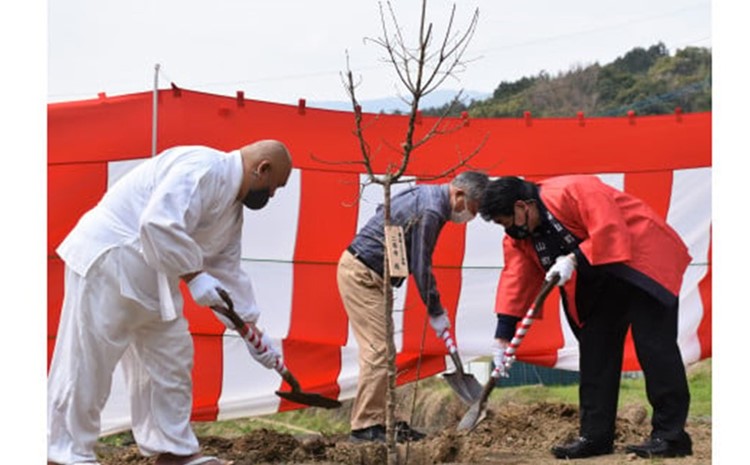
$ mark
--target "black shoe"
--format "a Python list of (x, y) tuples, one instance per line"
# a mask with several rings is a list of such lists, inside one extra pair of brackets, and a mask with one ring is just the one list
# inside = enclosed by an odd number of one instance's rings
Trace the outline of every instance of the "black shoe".
[(385, 442), (386, 436), (385, 426), (378, 424), (372, 426), (360, 429), (352, 430), (350, 436), (350, 441), (355, 443), (370, 442)]
[(613, 450), (613, 446), (611, 441), (595, 441), (586, 437), (579, 437), (571, 442), (561, 445), (554, 446), (551, 450), (554, 456), (559, 459), (568, 459), (583, 458), (600, 455), (611, 454)]
[(629, 445), (624, 449), (629, 453), (634, 453), (640, 457), (644, 458), (659, 457), (680, 457), (692, 455), (692, 442), (690, 436), (684, 433), (681, 438), (674, 440), (669, 440), (657, 437), (653, 437), (641, 444), (637, 445)]
[(426, 434), (413, 429), (409, 426), (407, 422), (403, 421), (397, 421), (396, 424), (396, 440), (399, 442), (415, 442), (420, 440), (426, 437)]

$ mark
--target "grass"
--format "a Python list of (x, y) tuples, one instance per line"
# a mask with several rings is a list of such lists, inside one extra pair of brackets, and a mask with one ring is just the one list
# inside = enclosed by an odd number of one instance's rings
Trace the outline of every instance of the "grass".
[[(558, 386), (528, 385), (524, 386), (496, 389), (493, 393), (492, 402), (501, 402), (507, 400), (524, 403), (543, 402), (578, 404), (578, 385)], [(703, 419), (711, 417), (711, 360), (708, 359), (688, 367), (688, 381), (690, 388), (691, 400), (689, 413), (690, 417)], [(618, 407), (622, 407), (633, 404), (640, 404), (647, 408), (650, 416), (651, 408), (646, 398), (644, 377), (640, 376), (624, 376), (621, 381)]]
[[(222, 421), (193, 423), (196, 435), (201, 436), (239, 437), (253, 430), (264, 428), (292, 434), (336, 434), (349, 432), (348, 409), (327, 410), (315, 408), (308, 408), (258, 417)], [(578, 405), (578, 385), (558, 386), (528, 385), (527, 386), (498, 388), (494, 390), (490, 399), (492, 404), (508, 401), (524, 403), (546, 402)], [(691, 398), (689, 417), (693, 419), (711, 420), (711, 360), (707, 359), (688, 367), (688, 380), (690, 388)], [(626, 375), (621, 382), (619, 404), (620, 408), (633, 404), (638, 404), (647, 408), (650, 416), (651, 410), (645, 395), (645, 382), (642, 376), (631, 377)], [(443, 391), (446, 397), (453, 395), (448, 386), (440, 379), (434, 378), (420, 382), (420, 389), (431, 389)], [(99, 439), (103, 442), (112, 445), (120, 445), (132, 443), (132, 436), (128, 432)]]
[(348, 418), (336, 411), (332, 411), (316, 408), (310, 408), (272, 414), (265, 416), (223, 421), (194, 423), (194, 429), (197, 436), (207, 436), (236, 437), (241, 436), (250, 431), (263, 428), (291, 434), (322, 434), (326, 435), (349, 432)]

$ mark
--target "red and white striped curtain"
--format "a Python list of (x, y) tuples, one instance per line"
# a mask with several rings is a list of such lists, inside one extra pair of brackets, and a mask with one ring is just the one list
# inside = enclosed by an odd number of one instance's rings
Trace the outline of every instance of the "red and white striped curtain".
[[(373, 184), (361, 190), (365, 178), (363, 166), (346, 162), (361, 160), (351, 113), (305, 108), (174, 89), (159, 91), (158, 151), (176, 145), (206, 145), (229, 151), (258, 139), (281, 139), (293, 153), (294, 169), (286, 187), (261, 211), (246, 211), (243, 238), (243, 267), (251, 275), (261, 313), (260, 323), (282, 349), (285, 361), (305, 389), (343, 400), (354, 396), (358, 371), (355, 342), (336, 288), (336, 266), (339, 256), (382, 199), (382, 188)], [(687, 242), (693, 260), (685, 275), (681, 296), (679, 343), (686, 364), (711, 356), (711, 113), (677, 114), (664, 116), (601, 118), (448, 119), (440, 129), (460, 128), (437, 137), (416, 151), (406, 174), (417, 180), (443, 173), (481, 146), (479, 154), (470, 160), (471, 168), (483, 170), (492, 176), (517, 175), (532, 179), (571, 173), (597, 174), (607, 183), (645, 199)], [(151, 155), (152, 93), (143, 93), (50, 105), (48, 111), (48, 361), (52, 355), (63, 294), (63, 264), (54, 250), (79, 219), (122, 174)], [(301, 407), (273, 395), (283, 385), (279, 375), (253, 362), (240, 339), (218, 322), (209, 310), (196, 306), (185, 292), (186, 312), (195, 345), (193, 420), (206, 421), (264, 414)], [(465, 360), (488, 354), (496, 320), (493, 309), (502, 262), (502, 228), (479, 219), (464, 225), (449, 224), (443, 229), (434, 256), (434, 270), (442, 299), (454, 324), (461, 353)], [(446, 349), (425, 325), (426, 313), (412, 280), (396, 292), (395, 317), (399, 385), (446, 370)], [(518, 351), (520, 361), (576, 371), (578, 348), (561, 312), (557, 292), (545, 303), (545, 318), (535, 323)], [(398, 147), (406, 131), (406, 116), (365, 114), (367, 137), (374, 154), (374, 169), (380, 172), (401, 157), (389, 147)], [(103, 434), (129, 428), (128, 396), (119, 368), (102, 420)], [(624, 370), (638, 370), (631, 339), (627, 341)], [(420, 117), (417, 138), (431, 130), (437, 119)]]

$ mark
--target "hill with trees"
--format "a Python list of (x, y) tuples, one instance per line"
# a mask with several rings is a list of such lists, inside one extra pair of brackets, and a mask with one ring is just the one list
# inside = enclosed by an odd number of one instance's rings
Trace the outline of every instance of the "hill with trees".
[[(573, 117), (581, 110), (586, 116), (620, 116), (633, 109), (638, 115), (647, 115), (671, 113), (679, 106), (684, 112), (711, 111), (711, 50), (703, 47), (688, 47), (677, 50), (672, 56), (662, 42), (648, 48), (636, 47), (611, 63), (604, 65), (575, 66), (567, 72), (560, 72), (555, 77), (544, 71), (535, 76), (524, 77), (513, 82), (501, 82), (491, 97), (483, 100), (473, 100), (469, 103), (458, 102), (447, 115), (456, 117), (465, 111), (472, 117), (521, 117), (527, 110), (535, 117)], [(450, 107), (446, 104), (440, 107), (425, 109), (424, 115), (440, 115)]]

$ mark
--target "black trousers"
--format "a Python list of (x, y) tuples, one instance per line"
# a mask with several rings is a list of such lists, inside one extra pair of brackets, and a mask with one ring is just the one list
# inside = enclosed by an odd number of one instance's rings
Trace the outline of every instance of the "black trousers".
[(636, 353), (644, 374), (647, 397), (653, 409), (651, 437), (673, 440), (683, 437), (690, 399), (685, 370), (677, 342), (678, 326), (678, 305), (669, 308), (641, 289), (621, 279), (605, 273), (584, 274), (577, 282), (576, 303), (584, 327), (578, 328), (571, 320), (571, 326), (579, 342), (580, 356), (580, 383), (579, 392), (580, 414), (580, 435), (607, 442), (614, 440), (616, 416), (624, 349), (624, 341), (629, 327), (632, 331)]

